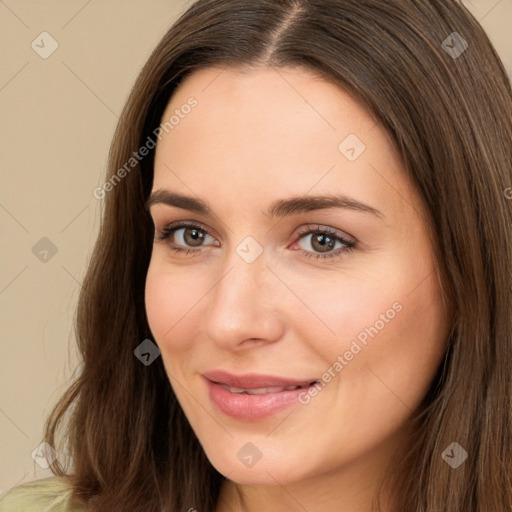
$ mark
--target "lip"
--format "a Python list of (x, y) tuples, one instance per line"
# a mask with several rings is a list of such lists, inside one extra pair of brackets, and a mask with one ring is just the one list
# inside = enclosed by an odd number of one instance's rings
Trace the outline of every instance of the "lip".
[(253, 389), (269, 387), (286, 387), (298, 385), (305, 385), (318, 380), (314, 378), (296, 379), (275, 376), (251, 373), (236, 375), (230, 373), (222, 370), (216, 370), (203, 373), (203, 377), (215, 383), (221, 383), (233, 387), (247, 389)]
[[(267, 418), (293, 405), (299, 404), (299, 395), (307, 391), (310, 385), (318, 380), (314, 378), (298, 379), (250, 373), (252, 374), (235, 375), (221, 370), (206, 372), (202, 374), (208, 389), (209, 398), (219, 411), (233, 418), (250, 421)], [(297, 389), (266, 392), (259, 394), (238, 393), (228, 390), (226, 386), (234, 388), (252, 390), (262, 388), (282, 388), (294, 386), (302, 386)]]

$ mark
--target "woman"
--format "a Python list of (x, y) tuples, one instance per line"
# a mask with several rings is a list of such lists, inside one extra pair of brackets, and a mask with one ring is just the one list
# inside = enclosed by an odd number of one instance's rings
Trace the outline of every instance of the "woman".
[(437, 0), (280, 0), (201, 0), (193, 4), (164, 37), (144, 67), (127, 102), (111, 147), (108, 180), (93, 193), (105, 202), (102, 227), (80, 297), (76, 332), (84, 369), (48, 419), (45, 442), (57, 447), (56, 429), (67, 420), (68, 465), (60, 457), (51, 465), (57, 477), (22, 485), (0, 498), (0, 510), (223, 511), (512, 511), (511, 433), (511, 280), (512, 92), (503, 66), (482, 28), (460, 3)]

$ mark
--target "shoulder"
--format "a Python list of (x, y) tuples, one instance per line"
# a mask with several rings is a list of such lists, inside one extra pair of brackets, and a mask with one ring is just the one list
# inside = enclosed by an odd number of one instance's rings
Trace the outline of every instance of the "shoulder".
[(77, 504), (71, 498), (71, 488), (64, 477), (51, 477), (26, 483), (15, 487), (7, 491), (0, 495), (0, 512), (85, 512), (85, 506)]

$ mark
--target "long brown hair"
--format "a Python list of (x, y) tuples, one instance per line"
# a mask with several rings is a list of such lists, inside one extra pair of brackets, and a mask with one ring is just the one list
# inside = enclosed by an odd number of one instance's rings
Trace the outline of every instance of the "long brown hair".
[[(148, 367), (134, 357), (134, 349), (151, 334), (144, 312), (144, 285), (152, 248), (154, 229), (145, 205), (153, 180), (153, 150), (119, 179), (119, 171), (153, 134), (173, 93), (186, 75), (206, 66), (301, 66), (315, 71), (346, 90), (377, 118), (402, 156), (404, 167), (426, 203), (436, 244), (435, 257), (446, 300), (454, 307), (454, 319), (446, 354), (422, 408), (415, 417), (417, 435), (390, 469), (390, 481), (399, 487), (397, 511), (512, 512), (511, 372), (512, 368), (512, 211), (511, 207), (512, 167), (512, 92), (505, 69), (483, 29), (465, 7), (457, 0), (200, 0), (194, 3), (169, 30), (145, 64), (125, 105), (111, 147), (107, 180), (117, 176), (105, 193), (102, 225), (80, 296), (76, 321), (76, 333), (84, 369), (48, 418), (45, 440), (55, 447), (57, 430), (63, 425), (68, 464), (57, 461), (51, 466), (56, 475), (69, 474), (75, 497), (106, 511), (214, 511), (224, 477), (211, 466), (173, 394), (160, 357)], [(451, 469), (441, 454), (454, 441), (467, 450), (468, 458), (458, 469)]]

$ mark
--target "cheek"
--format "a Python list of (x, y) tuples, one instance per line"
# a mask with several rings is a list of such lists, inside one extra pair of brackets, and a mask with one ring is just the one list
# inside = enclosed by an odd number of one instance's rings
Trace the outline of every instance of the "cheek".
[[(393, 355), (395, 368), (402, 368), (402, 374), (411, 376), (412, 382), (417, 382), (421, 388), (421, 381), (428, 386), (445, 352), (450, 324), (450, 318), (442, 300), (441, 292), (436, 274), (434, 272), (412, 292), (405, 296), (403, 300), (403, 310), (400, 314), (397, 322), (392, 327), (389, 345)], [(403, 389), (407, 389), (407, 383), (402, 381), (401, 384)], [(387, 373), (392, 374), (389, 369)]]
[(341, 354), (350, 347), (352, 340), (357, 339), (363, 344), (369, 339), (368, 329), (377, 324), (378, 331), (385, 331), (389, 325), (380, 318), (390, 322), (401, 314), (396, 311), (401, 308), (400, 303), (402, 296), (400, 289), (401, 283), (391, 278), (386, 284), (376, 278), (383, 272), (381, 268), (368, 268), (364, 271), (347, 270), (320, 278), (316, 275), (285, 276), (288, 282), (294, 282), (294, 288), (303, 300), (306, 308), (297, 307), (296, 301), (289, 309), (296, 312), (294, 328), (299, 328), (305, 339), (310, 343), (314, 342), (316, 351), (327, 360), (336, 360), (337, 355)]
[(145, 298), (146, 312), (150, 329), (162, 352), (180, 352), (186, 349), (191, 335), (191, 318), (194, 314), (194, 306), (198, 299), (197, 294), (191, 286), (186, 272), (179, 270), (175, 272), (162, 271), (159, 265), (152, 262), (149, 267), (146, 280), (145, 291)]
[(317, 353), (326, 363), (325, 370), (341, 377), (333, 381), (343, 387), (336, 399), (353, 406), (352, 410), (361, 410), (361, 404), (367, 403), (370, 396), (370, 407), (380, 404), (403, 410), (405, 404), (412, 409), (419, 405), (430, 385), (444, 354), (450, 325), (450, 318), (442, 302), (441, 289), (430, 259), (397, 254), (390, 258), (380, 260), (379, 265), (367, 266), (365, 272), (348, 272), (336, 277), (336, 281), (325, 282), (323, 288), (318, 280), (304, 279), (302, 293), (308, 300), (308, 306), (330, 329), (330, 333), (324, 327), (321, 337), (307, 336)]
[(378, 302), (378, 308), (368, 305), (364, 324), (354, 325), (353, 331), (359, 332), (352, 338), (361, 349), (355, 356), (348, 355), (352, 360), (343, 371), (345, 376), (350, 380), (351, 392), (354, 397), (372, 396), (372, 402), (383, 406), (399, 415), (410, 412), (419, 406), (430, 386), (444, 354), (449, 330), (449, 318), (443, 306), (436, 275), (434, 273), (412, 292), (406, 285), (401, 292), (393, 294), (395, 301), (389, 300)]

